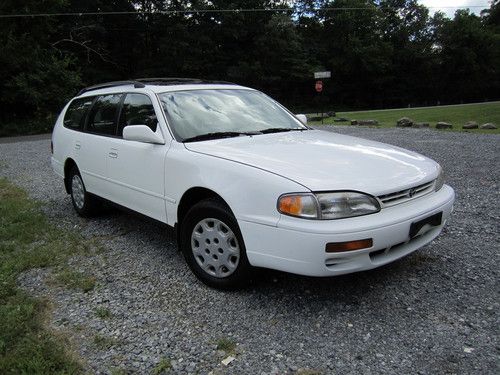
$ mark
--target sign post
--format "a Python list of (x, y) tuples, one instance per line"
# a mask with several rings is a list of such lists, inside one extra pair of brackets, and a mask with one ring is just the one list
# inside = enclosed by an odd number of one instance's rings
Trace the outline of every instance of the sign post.
[[(314, 72), (314, 77), (317, 81), (316, 80), (315, 88), (316, 92), (320, 95), (323, 90), (323, 81), (319, 80), (320, 79), (331, 78), (331, 72), (329, 71), (323, 71), (321, 72)], [(324, 103), (321, 103), (322, 109), (321, 118), (321, 122), (323, 125), (324, 117)]]

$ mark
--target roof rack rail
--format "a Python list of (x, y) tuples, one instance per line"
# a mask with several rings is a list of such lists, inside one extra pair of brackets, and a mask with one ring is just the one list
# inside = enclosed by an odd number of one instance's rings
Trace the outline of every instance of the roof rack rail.
[(143, 88), (145, 87), (145, 83), (140, 82), (136, 80), (127, 80), (123, 81), (116, 81), (99, 84), (91, 86), (90, 86), (79, 91), (78, 96), (84, 93), (95, 90), (112, 87), (126, 85), (134, 85), (135, 88)]
[(160, 78), (142, 78), (130, 80), (108, 82), (90, 86), (79, 91), (78, 96), (84, 93), (95, 90), (113, 87), (117, 86), (130, 85), (134, 85), (135, 88), (144, 88), (146, 84), (157, 85), (171, 85), (194, 84), (235, 84), (230, 82), (224, 81), (211, 80), (207, 80), (192, 78), (177, 78), (164, 77)]
[(156, 85), (166, 85), (189, 84), (200, 84), (204, 83), (215, 84), (235, 84), (230, 82), (217, 80), (207, 80), (195, 78), (186, 78), (164, 77), (157, 78), (139, 78), (134, 80), (141, 83)]

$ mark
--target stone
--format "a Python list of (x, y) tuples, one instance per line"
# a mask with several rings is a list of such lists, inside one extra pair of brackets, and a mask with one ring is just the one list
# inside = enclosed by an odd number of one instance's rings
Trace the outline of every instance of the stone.
[(411, 127), (413, 124), (414, 123), (413, 120), (407, 117), (402, 117), (396, 122), (396, 126), (399, 127)]
[(228, 365), (235, 360), (235, 357), (231, 356), (229, 356), (227, 357), (220, 362), (225, 366), (229, 366)]
[(497, 129), (497, 126), (495, 124), (491, 123), (486, 123), (482, 125), (481, 124), (480, 129)]
[(358, 125), (358, 121), (356, 120), (351, 120), (351, 125)]
[(453, 125), (449, 123), (440, 121), (436, 125), (436, 129), (449, 129), (453, 128)]
[(360, 125), (371, 126), (375, 125), (379, 125), (378, 121), (376, 120), (358, 120), (358, 124)]
[(477, 122), (473, 121), (469, 121), (464, 125), (463, 124), (462, 129), (477, 129), (479, 126)]

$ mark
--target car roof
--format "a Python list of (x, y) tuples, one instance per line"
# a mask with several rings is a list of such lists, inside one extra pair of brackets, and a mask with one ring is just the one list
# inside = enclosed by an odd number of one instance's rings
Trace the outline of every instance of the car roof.
[(253, 89), (228, 82), (218, 81), (204, 81), (196, 79), (176, 78), (159, 78), (157, 79), (142, 79), (126, 81), (120, 81), (104, 83), (88, 87), (80, 91), (77, 96), (82, 97), (116, 93), (127, 92), (140, 92), (149, 91), (155, 93), (160, 93), (177, 91), (211, 89), (242, 89), (253, 90)]

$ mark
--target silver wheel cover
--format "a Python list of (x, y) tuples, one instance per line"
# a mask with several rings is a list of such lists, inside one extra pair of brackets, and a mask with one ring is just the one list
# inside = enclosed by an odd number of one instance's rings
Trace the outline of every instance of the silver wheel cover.
[(240, 258), (240, 248), (236, 236), (229, 227), (223, 222), (214, 218), (206, 218), (197, 223), (194, 227), (191, 237), (191, 248), (195, 259), (199, 266), (208, 274), (214, 277), (221, 278), (227, 277), (233, 273), (237, 268)]
[(71, 188), (71, 192), (73, 199), (74, 202), (78, 209), (83, 209), (84, 205), (85, 195), (85, 189), (83, 183), (80, 176), (78, 175), (74, 175), (72, 179)]

